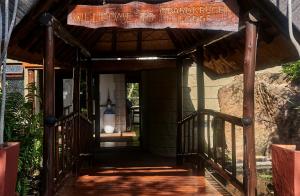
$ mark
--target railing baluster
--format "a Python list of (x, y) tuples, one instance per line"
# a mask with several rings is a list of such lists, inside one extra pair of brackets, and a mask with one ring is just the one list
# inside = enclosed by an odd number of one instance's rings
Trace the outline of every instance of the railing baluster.
[(191, 135), (190, 131), (191, 133), (190, 128), (190, 122), (192, 121), (188, 120), (187, 129), (188, 133), (186, 134), (188, 135), (187, 138), (187, 144), (188, 148), (187, 146), (188, 152), (189, 154), (190, 152), (190, 145), (191, 141), (190, 143)]
[(222, 148), (221, 163), (222, 167), (225, 168), (226, 161), (225, 158), (225, 153), (226, 145), (225, 147), (226, 141), (225, 135), (226, 137), (225, 130), (225, 122), (222, 118), (221, 126), (222, 130), (221, 129), (222, 133), (222, 145), (221, 143), (222, 147), (220, 148)]
[(61, 150), (62, 152), (61, 157), (62, 161), (61, 162), (62, 166), (61, 169), (64, 170), (65, 166), (65, 136), (66, 124), (64, 123), (62, 123), (61, 128), (62, 126), (61, 131), (61, 140), (62, 138), (61, 146)]
[(236, 176), (236, 139), (235, 126), (232, 122), (231, 126), (231, 130), (232, 142), (232, 174), (235, 178)]
[[(230, 181), (232, 184), (242, 192), (243, 192), (243, 185), (236, 177), (237, 173), (236, 168), (236, 132), (236, 126), (243, 126), (241, 118), (235, 117), (230, 115), (224, 114), (210, 110), (201, 110), (201, 112), (194, 113), (186, 117), (181, 121), (177, 124), (182, 128), (180, 129), (181, 133), (181, 142), (176, 145), (181, 145), (181, 155), (188, 155), (197, 152), (206, 158), (206, 163), (211, 166), (214, 170), (226, 180)], [(232, 172), (228, 171), (226, 165), (226, 130), (225, 130), (227, 123), (231, 123), (232, 157)], [(205, 141), (207, 138), (207, 150), (205, 146), (205, 154), (200, 153), (201, 147), (201, 141), (203, 141), (203, 136), (200, 129), (204, 122), (206, 126), (204, 137)]]
[(192, 120), (192, 139), (191, 137), (192, 141), (192, 151), (194, 154), (195, 150), (195, 117), (193, 117)]
[(58, 131), (59, 127), (55, 127), (55, 134), (54, 132), (55, 136), (54, 135), (55, 139), (55, 145), (54, 143), (55, 149), (55, 157), (56, 161), (54, 163), (55, 170), (53, 171), (55, 171), (55, 175), (54, 176), (56, 179), (56, 181), (58, 177), (59, 165), (59, 150), (58, 146), (59, 148), (58, 143)]
[[(217, 131), (214, 127), (213, 132), (213, 158), (215, 163), (217, 163), (217, 158), (218, 160), (217, 153)], [(214, 119), (215, 122), (215, 118), (216, 118), (215, 116), (213, 117)]]
[(210, 128), (210, 115), (207, 115), (207, 121), (206, 126), (207, 124), (206, 128), (207, 126), (207, 130), (208, 144), (208, 158), (211, 158), (211, 143)]
[(184, 122), (183, 127), (183, 152), (185, 155), (186, 151), (186, 126), (184, 125), (186, 125)]

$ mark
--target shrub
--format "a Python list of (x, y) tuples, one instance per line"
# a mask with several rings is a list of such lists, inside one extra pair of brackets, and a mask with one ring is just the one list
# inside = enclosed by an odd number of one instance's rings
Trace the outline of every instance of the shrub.
[(29, 89), (29, 96), (26, 100), (23, 95), (19, 93), (9, 93), (7, 96), (6, 106), (5, 121), (5, 141), (16, 141), (20, 142), (20, 150), (18, 166), (17, 192), (21, 195), (34, 195), (38, 193), (39, 186), (37, 182), (39, 182), (40, 173), (41, 169), (42, 153), (42, 135), (43, 131), (42, 118), (42, 113), (36, 114), (32, 111), (32, 95)]
[(283, 65), (283, 72), (287, 74), (292, 80), (295, 80), (300, 79), (300, 60), (297, 61), (292, 63), (290, 63)]

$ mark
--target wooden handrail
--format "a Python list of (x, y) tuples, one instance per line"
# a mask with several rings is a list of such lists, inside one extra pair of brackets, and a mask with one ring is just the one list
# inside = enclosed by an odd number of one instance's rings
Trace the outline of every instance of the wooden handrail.
[[(199, 112), (194, 112), (188, 115), (178, 122), (177, 137), (177, 152), (178, 160), (181, 156), (185, 161), (185, 157), (189, 160), (194, 159), (197, 163), (201, 165), (200, 161), (203, 161), (213, 169), (220, 175), (227, 180), (240, 191), (244, 193), (243, 187), (243, 183), (237, 179), (236, 154), (236, 126), (244, 127), (243, 119), (238, 117), (207, 109), (204, 109)], [(226, 134), (225, 129), (231, 127), (229, 131), (231, 133), (232, 145), (231, 160), (230, 162), (226, 161), (226, 148), (227, 150), (225, 135)], [(201, 148), (201, 143), (206, 140), (207, 142), (207, 148)], [(204, 133), (204, 136), (203, 136), (199, 133)], [(228, 166), (232, 169), (228, 170)]]
[(58, 125), (65, 120), (71, 117), (75, 117), (78, 116), (78, 113), (76, 112), (77, 113), (73, 112), (65, 116), (63, 116), (57, 120), (56, 125), (57, 126)]
[(191, 119), (192, 118), (193, 118), (198, 115), (198, 112), (196, 111), (192, 113), (183, 118), (182, 120), (177, 123), (180, 124), (181, 124)]
[(243, 119), (238, 117), (223, 113), (217, 112), (213, 110), (207, 109), (203, 109), (205, 110), (201, 110), (200, 113), (206, 115), (210, 115), (219, 117), (224, 120), (239, 126), (243, 126)]
[(80, 114), (79, 114), (81, 118), (85, 120), (89, 123), (92, 124), (92, 122), (87, 116), (82, 114), (81, 112)]

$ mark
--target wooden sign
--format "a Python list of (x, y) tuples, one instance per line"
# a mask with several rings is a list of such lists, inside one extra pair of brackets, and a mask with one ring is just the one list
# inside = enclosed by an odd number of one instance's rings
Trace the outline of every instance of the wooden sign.
[(109, 27), (130, 28), (150, 28), (154, 29), (173, 28), (196, 29), (209, 29), (214, 30), (237, 31), (239, 23), (239, 9), (236, 0), (175, 0), (159, 4), (149, 4), (141, 2), (133, 2), (125, 4), (107, 4), (99, 6), (77, 5), (72, 7), (68, 16), (68, 24), (93, 28)]

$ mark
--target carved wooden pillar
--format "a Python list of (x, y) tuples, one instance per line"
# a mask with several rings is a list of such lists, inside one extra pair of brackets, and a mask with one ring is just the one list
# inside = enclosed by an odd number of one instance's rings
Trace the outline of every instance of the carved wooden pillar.
[(52, 196), (54, 189), (54, 180), (53, 176), (54, 172), (54, 164), (53, 160), (54, 160), (53, 154), (54, 146), (54, 138), (55, 126), (54, 128), (55, 120), (55, 81), (54, 58), (54, 36), (52, 24), (48, 23), (45, 27), (45, 31), (44, 64), (44, 123), (44, 136), (43, 141), (44, 139), (43, 152), (43, 180), (44, 184), (43, 195), (48, 196)]
[(254, 121), (255, 123), (254, 114), (254, 98), (255, 70), (256, 64), (257, 42), (257, 21), (253, 15), (249, 14), (249, 18), (246, 24), (246, 35), (245, 48), (244, 71), (244, 89), (243, 110), (244, 132), (244, 184), (245, 194), (249, 196), (253, 196), (257, 194), (256, 185), (256, 166), (255, 143), (255, 136)]

